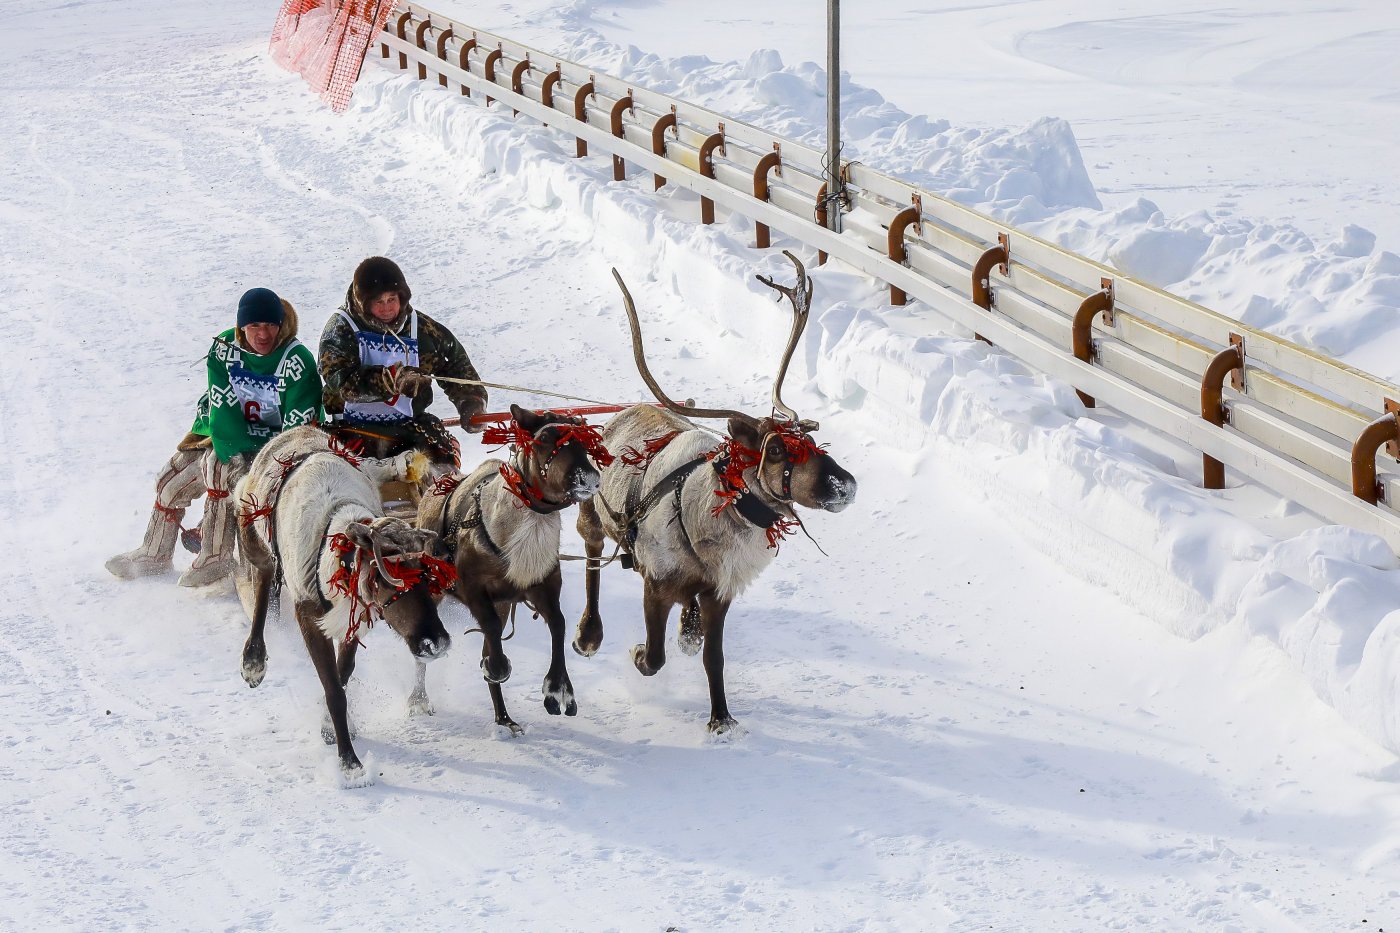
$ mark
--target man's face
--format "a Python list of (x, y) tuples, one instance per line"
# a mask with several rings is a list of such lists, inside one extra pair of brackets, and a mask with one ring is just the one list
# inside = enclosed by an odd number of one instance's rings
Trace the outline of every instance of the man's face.
[(280, 330), (280, 325), (268, 323), (255, 323), (244, 326), (243, 331), (246, 341), (256, 355), (264, 355), (270, 352), (276, 345)]
[(401, 307), (400, 298), (398, 292), (386, 292), (375, 298), (370, 304), (369, 309), (372, 316), (377, 320), (383, 323), (391, 323), (399, 316)]

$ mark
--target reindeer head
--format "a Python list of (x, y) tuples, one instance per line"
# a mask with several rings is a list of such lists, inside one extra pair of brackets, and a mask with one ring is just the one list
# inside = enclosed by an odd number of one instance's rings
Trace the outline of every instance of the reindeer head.
[(443, 656), (450, 646), (450, 638), (437, 613), (437, 598), (455, 582), (455, 569), (437, 553), (439, 542), (436, 532), (418, 529), (398, 517), (380, 517), (368, 523), (351, 522), (344, 533), (349, 550), (342, 550), (341, 557), (344, 576), (337, 574), (339, 588), (352, 599), (352, 615), (362, 606), (371, 619), (376, 612), (404, 639), (414, 656), (425, 661)]
[(780, 503), (839, 512), (854, 499), (858, 486), (855, 478), (810, 437), (820, 427), (817, 422), (803, 419), (781, 399), (781, 389), (791, 359), (807, 322), (813, 287), (800, 260), (786, 249), (784, 253), (795, 266), (797, 279), (792, 287), (778, 285), (770, 278), (757, 275), (757, 279), (789, 299), (793, 309), (793, 326), (772, 388), (772, 415), (760, 418), (730, 409), (706, 409), (674, 402), (662, 391), (645, 362), (639, 321), (629, 291), (615, 268), (613, 274), (623, 293), (633, 341), (634, 357), (642, 378), (661, 404), (672, 411), (694, 418), (727, 418), (729, 437), (747, 451), (748, 469), (754, 469), (752, 486)]
[(589, 499), (597, 492), (600, 479), (598, 471), (590, 457), (605, 466), (613, 459), (601, 442), (598, 429), (588, 425), (582, 418), (549, 412), (534, 411), (511, 405), (513, 424), (507, 428), (488, 430), (482, 437), (488, 444), (494, 441), (511, 443), (512, 453), (509, 468), (520, 478), (512, 483), (512, 490), (533, 510), (543, 512), (556, 511)]

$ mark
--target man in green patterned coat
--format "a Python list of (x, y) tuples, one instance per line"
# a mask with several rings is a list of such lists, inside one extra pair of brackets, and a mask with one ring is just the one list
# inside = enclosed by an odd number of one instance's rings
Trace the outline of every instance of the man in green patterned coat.
[(321, 420), (321, 385), (312, 354), (297, 338), (297, 316), (292, 306), (266, 287), (247, 290), (238, 303), (237, 326), (216, 335), (207, 357), (207, 391), (198, 404), (195, 422), (156, 481), (157, 497), (142, 546), (108, 560), (106, 568), (122, 579), (167, 572), (186, 508), (203, 492), (207, 498), (198, 536), (199, 548), (193, 564), (178, 580), (182, 586), (201, 586), (226, 578), (234, 568), (235, 505), (228, 496), (260, 448), (282, 430)]
[(324, 385), (324, 407), (327, 415), (337, 419), (339, 428), (369, 440), (368, 450), (375, 456), (388, 456), (413, 446), (425, 449), (438, 464), (457, 465), (457, 444), (439, 418), (426, 411), (433, 398), (433, 379), (456, 409), (465, 432), (479, 432), (485, 425), (471, 424), (470, 418), (485, 411), (487, 395), (478, 375), (462, 345), (444, 325), (411, 307), (411, 292), (399, 267), (391, 260), (378, 256), (365, 259), (356, 269), (343, 306), (328, 320), (321, 337), (318, 360)]

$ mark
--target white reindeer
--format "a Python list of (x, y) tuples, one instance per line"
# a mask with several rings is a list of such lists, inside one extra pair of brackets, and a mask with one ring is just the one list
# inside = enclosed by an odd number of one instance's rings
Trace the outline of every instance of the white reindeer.
[(251, 589), (252, 628), (243, 652), (242, 675), (251, 688), (261, 683), (266, 673), (266, 650), (263, 635), (270, 594), (279, 571), (292, 601), (297, 622), (324, 689), (329, 722), (321, 729), (327, 744), (336, 744), (346, 785), (371, 784), (351, 744), (345, 689), (354, 668), (359, 630), (380, 617), (405, 640), (413, 656), (423, 662), (444, 656), (451, 641), (438, 616), (435, 599), (455, 578), (451, 565), (432, 556), (438, 537), (403, 520), (384, 516), (378, 486), (389, 480), (417, 482), (428, 465), (422, 454), (409, 452), (387, 460), (362, 459), (347, 451), (317, 427), (309, 426), (282, 433), (261, 450), (236, 492), (241, 517), (239, 538), (243, 580)]
[[(731, 603), (773, 559), (779, 539), (799, 524), (793, 506), (840, 512), (856, 497), (857, 480), (810, 438), (818, 425), (801, 419), (779, 397), (787, 367), (806, 322), (811, 288), (800, 260), (785, 252), (797, 268), (797, 284), (786, 288), (762, 276), (758, 279), (790, 299), (795, 319), (773, 389), (773, 416), (757, 418), (735, 410), (698, 408), (673, 402), (661, 389), (645, 363), (639, 322), (631, 297), (616, 270), (630, 324), (636, 364), (643, 379), (668, 412), (642, 404), (623, 411), (604, 425), (603, 442), (619, 459), (601, 470), (601, 487), (592, 500), (581, 503), (578, 524), (590, 560), (586, 574), (587, 606), (577, 630), (574, 649), (587, 657), (596, 652), (604, 636), (598, 608), (599, 567), (605, 535), (619, 543), (644, 579), (645, 642), (632, 648), (633, 663), (644, 676), (654, 675), (665, 663), (665, 631), (671, 607), (681, 604), (680, 647), (690, 655), (702, 648), (711, 701), (710, 732), (724, 733), (736, 725), (728, 710), (723, 681), (723, 626)], [(728, 436), (719, 441), (683, 416), (727, 419)]]

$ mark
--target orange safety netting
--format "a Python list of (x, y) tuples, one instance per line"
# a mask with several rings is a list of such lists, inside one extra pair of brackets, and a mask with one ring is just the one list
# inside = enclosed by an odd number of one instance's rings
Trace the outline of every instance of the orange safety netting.
[(313, 90), (338, 113), (346, 109), (372, 39), (383, 29), (398, 0), (284, 0), (274, 27), (269, 46), (272, 59), (288, 70), (301, 74)]

